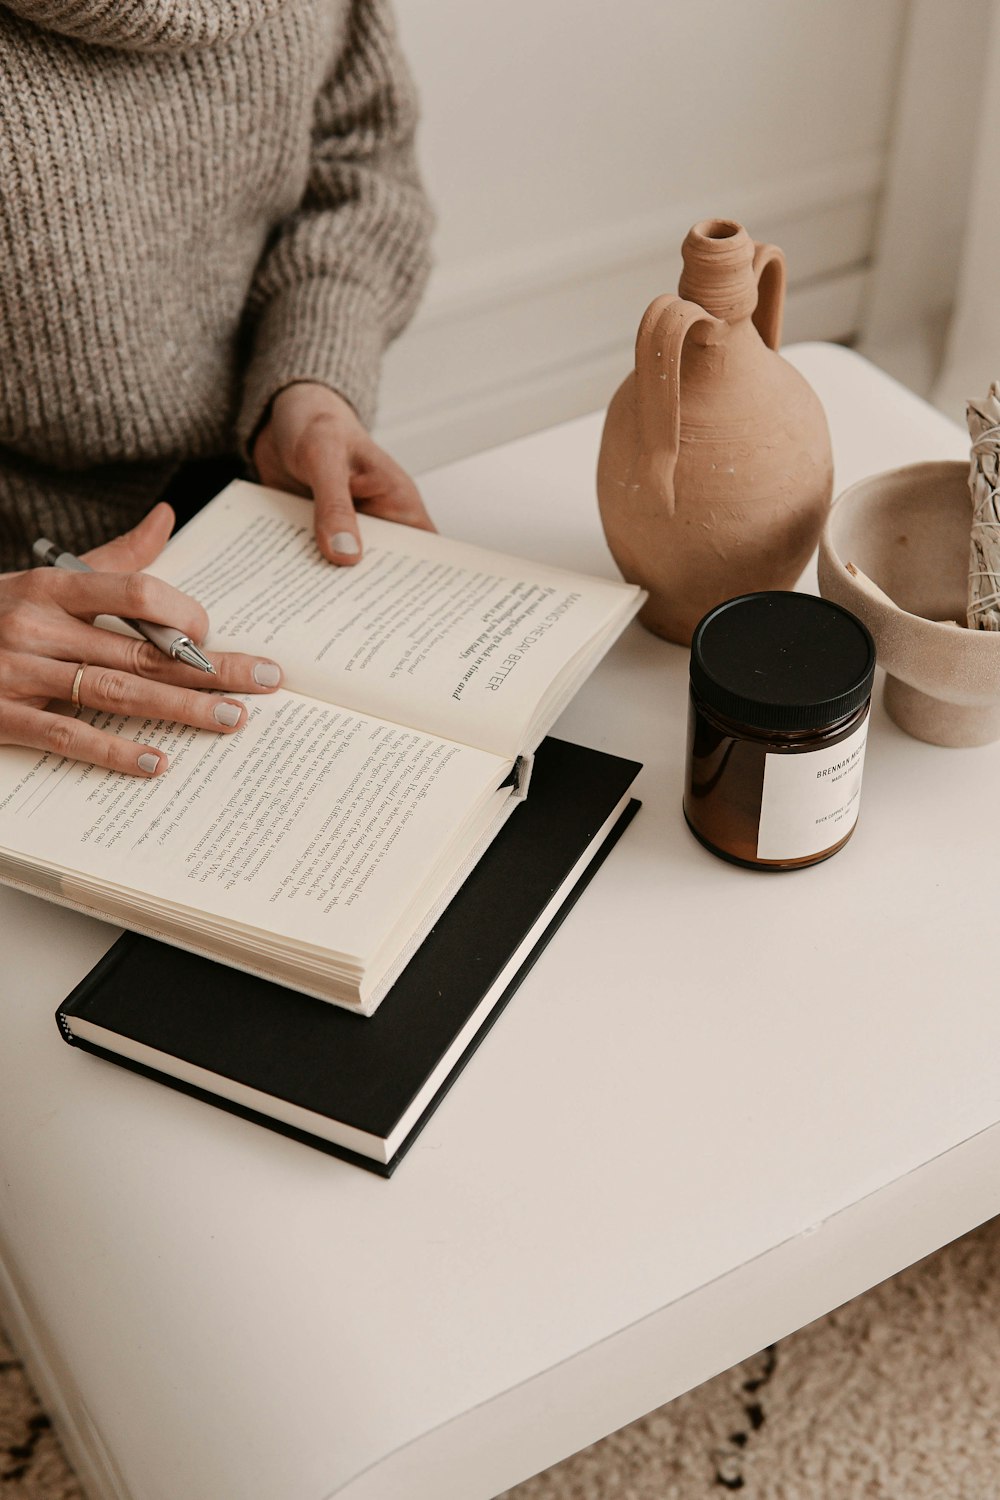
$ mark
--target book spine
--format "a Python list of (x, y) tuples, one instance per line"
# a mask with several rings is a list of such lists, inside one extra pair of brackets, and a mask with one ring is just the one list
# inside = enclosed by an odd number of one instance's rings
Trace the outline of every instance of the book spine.
[(123, 948), (130, 940), (127, 935), (118, 939), (85, 977), (62, 1002), (55, 1013), (56, 1024), (63, 1039), (71, 1045), (79, 1045), (72, 1029), (71, 1016), (84, 1013), (90, 998), (104, 983), (121, 961)]

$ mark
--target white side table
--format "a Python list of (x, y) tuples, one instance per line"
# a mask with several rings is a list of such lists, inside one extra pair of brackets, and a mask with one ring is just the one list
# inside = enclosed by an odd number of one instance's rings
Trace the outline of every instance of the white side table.
[[(991, 883), (969, 877), (992, 860), (992, 836), (980, 816), (984, 789), (996, 786), (1000, 747), (948, 752), (907, 739), (876, 706), (858, 834), (835, 860), (793, 876), (756, 876), (713, 859), (689, 836), (680, 815), (687, 654), (632, 627), (559, 723), (562, 735), (644, 760), (643, 810), (390, 1183), (64, 1047), (51, 1017), (57, 1003), (115, 938), (112, 929), (12, 892), (0, 892), (0, 1218), (5, 1316), (25, 1349), (82, 1477), (102, 1500), (483, 1500), (798, 1327), (1000, 1211), (1000, 1009), (990, 954), (973, 938), (995, 906)], [(594, 415), (428, 475), (425, 495), (443, 530), (579, 568), (611, 573), (592, 491), (600, 418)], [(965, 454), (960, 430), (847, 350), (807, 345), (790, 352), (827, 404), (841, 487), (866, 473), (905, 461)]]

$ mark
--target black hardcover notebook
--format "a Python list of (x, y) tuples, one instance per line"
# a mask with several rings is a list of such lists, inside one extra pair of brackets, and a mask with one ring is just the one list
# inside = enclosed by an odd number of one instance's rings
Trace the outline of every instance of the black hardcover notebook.
[(495, 838), (373, 1016), (365, 1017), (145, 937), (126, 933), (57, 1010), (57, 1022), (67, 1042), (388, 1177), (640, 805), (629, 795), (639, 764), (549, 737), (537, 751), (530, 795)]

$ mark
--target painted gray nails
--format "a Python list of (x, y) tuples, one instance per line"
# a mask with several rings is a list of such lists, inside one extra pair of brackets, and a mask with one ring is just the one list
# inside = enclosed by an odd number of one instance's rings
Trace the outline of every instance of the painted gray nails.
[(280, 670), (276, 665), (266, 662), (257, 662), (253, 669), (253, 676), (256, 683), (261, 686), (268, 687), (278, 686), (281, 676)]
[(138, 765), (141, 770), (147, 773), (151, 774), (155, 772), (159, 769), (160, 761), (159, 757), (151, 753), (144, 753), (138, 757)]
[(241, 718), (241, 709), (237, 705), (223, 701), (215, 705), (213, 712), (215, 720), (224, 725), (231, 727), (235, 726)]
[(360, 553), (360, 545), (357, 539), (351, 532), (341, 531), (330, 536), (330, 548), (341, 555), (354, 556)]

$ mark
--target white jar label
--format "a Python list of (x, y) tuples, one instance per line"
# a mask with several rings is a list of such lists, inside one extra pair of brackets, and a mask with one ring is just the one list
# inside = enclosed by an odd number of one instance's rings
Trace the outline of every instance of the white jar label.
[(851, 735), (831, 747), (796, 753), (768, 752), (766, 756), (757, 848), (757, 857), (764, 860), (783, 860), (809, 857), (829, 849), (847, 835), (857, 821), (869, 718), (865, 720)]

